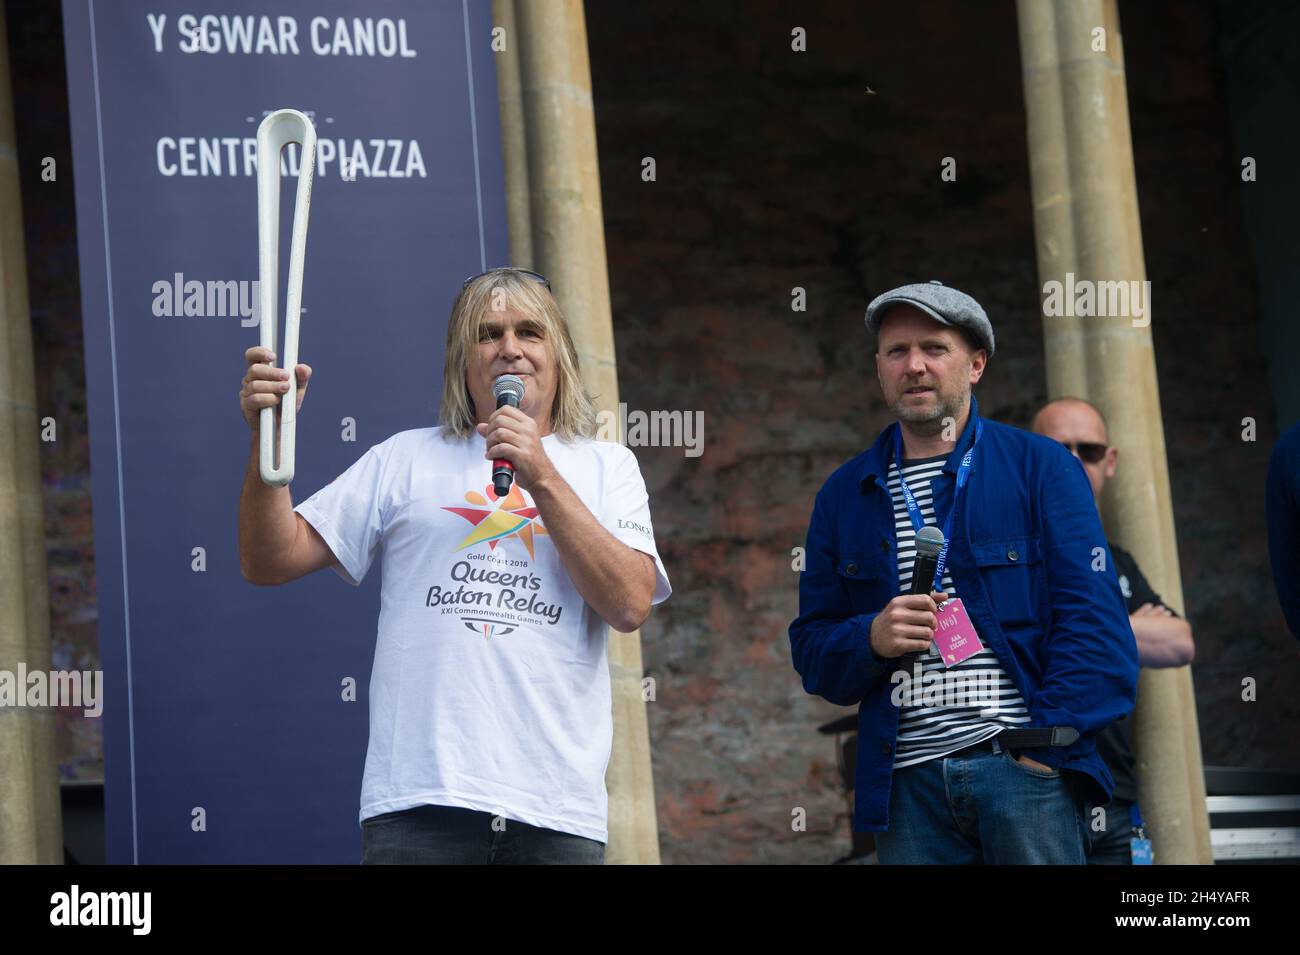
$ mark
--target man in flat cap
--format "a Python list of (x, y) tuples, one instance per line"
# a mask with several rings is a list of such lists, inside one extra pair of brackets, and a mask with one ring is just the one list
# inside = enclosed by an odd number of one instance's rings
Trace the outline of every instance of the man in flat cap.
[[(800, 613), (790, 626), (793, 661), (807, 691), (840, 705), (859, 705), (854, 830), (875, 832), (880, 863), (1083, 864), (1086, 858), (1088, 806), (1107, 803), (1113, 783), (1095, 748), (1095, 733), (1132, 710), (1138, 670), (1136, 646), (1087, 478), (1077, 460), (1060, 443), (982, 418), (972, 392), (994, 351), (994, 332), (982, 307), (969, 296), (936, 281), (903, 286), (876, 297), (867, 308), (866, 327), (877, 336), (876, 368), (884, 400), (896, 419), (867, 450), (835, 470), (815, 497), (800, 585)], [(942, 532), (943, 548), (913, 588), (918, 536), (931, 540)]]

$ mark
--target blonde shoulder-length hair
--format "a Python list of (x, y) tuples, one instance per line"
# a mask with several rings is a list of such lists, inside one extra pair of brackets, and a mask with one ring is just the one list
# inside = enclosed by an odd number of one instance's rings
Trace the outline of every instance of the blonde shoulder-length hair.
[(485, 318), (490, 311), (513, 310), (536, 321), (541, 326), (557, 376), (557, 389), (551, 412), (551, 429), (565, 441), (592, 437), (596, 430), (596, 414), (594, 406), (582, 383), (578, 355), (566, 322), (556, 301), (546, 286), (528, 274), (514, 269), (498, 269), (476, 277), (461, 290), (452, 307), (446, 340), (440, 423), (446, 433), (467, 439), (475, 430), (475, 410), (466, 379)]

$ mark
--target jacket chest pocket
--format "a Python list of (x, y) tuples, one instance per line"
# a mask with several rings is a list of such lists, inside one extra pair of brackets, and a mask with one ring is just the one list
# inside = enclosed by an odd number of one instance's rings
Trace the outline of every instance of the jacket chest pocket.
[(1037, 624), (1044, 590), (1041, 537), (1034, 535), (970, 543), (972, 553), (988, 592), (996, 615), (1004, 628)]
[(882, 584), (879, 555), (860, 551), (855, 552), (841, 554), (836, 563), (836, 569), (842, 586), (849, 597), (854, 614), (874, 613), (880, 610), (882, 605), (888, 598), (882, 601), (880, 591)]

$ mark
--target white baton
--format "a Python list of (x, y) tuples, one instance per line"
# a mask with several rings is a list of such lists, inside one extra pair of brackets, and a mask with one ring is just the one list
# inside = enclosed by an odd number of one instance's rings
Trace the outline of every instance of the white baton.
[(257, 149), (260, 345), (276, 353), (277, 307), (279, 268), (280, 184), (280, 154), (286, 143), (298, 143), (301, 149), (287, 281), (284, 346), (280, 367), (289, 370), (288, 389), (281, 399), (279, 455), (276, 459), (274, 409), (268, 406), (260, 411), (260, 476), (267, 485), (282, 486), (289, 484), (294, 474), (296, 403), (296, 366), (298, 359), (300, 309), (306, 241), (316, 150), (316, 135), (309, 117), (294, 109), (280, 109), (266, 116), (257, 129)]

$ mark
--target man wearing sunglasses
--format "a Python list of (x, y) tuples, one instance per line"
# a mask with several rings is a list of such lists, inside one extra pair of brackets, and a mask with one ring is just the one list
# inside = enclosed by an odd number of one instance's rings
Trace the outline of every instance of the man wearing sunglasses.
[[(1115, 779), (1113, 798), (1100, 818), (1103, 828), (1094, 832), (1089, 864), (1129, 864), (1146, 860), (1149, 845), (1139, 804), (1130, 719), (1122, 719), (1108, 726), (1097, 736), (1097, 747)], [(1114, 544), (1110, 545), (1120, 588), (1129, 612), (1141, 666), (1155, 668), (1184, 666), (1191, 662), (1195, 653), (1190, 624), (1166, 607), (1145, 578), (1132, 555)], [(1031, 427), (1034, 432), (1059, 441), (1079, 459), (1099, 505), (1105, 482), (1116, 475), (1118, 449), (1109, 445), (1107, 424), (1099, 409), (1080, 398), (1061, 398), (1048, 403), (1035, 414)]]
[[(869, 449), (833, 472), (815, 498), (800, 581), (798, 618), (790, 626), (791, 653), (806, 690), (834, 703), (859, 706), (854, 830), (875, 832), (878, 858), (882, 864), (1084, 864), (1086, 857), (1086, 803), (1107, 803), (1112, 782), (1092, 739), (1097, 732), (1131, 710), (1137, 671), (1136, 650), (1112, 568), (1097, 574), (1092, 563), (1106, 543), (1088, 485), (1075, 460), (1057, 443), (981, 417), (972, 392), (994, 350), (993, 328), (980, 304), (963, 293), (934, 281), (895, 288), (870, 302), (865, 324), (876, 336), (875, 366), (884, 401), (894, 419)], [(913, 588), (918, 541), (940, 529), (948, 546)]]
[[(251, 583), (277, 586), (328, 566), (349, 584), (358, 585), (379, 553), (382, 557), (382, 601), (370, 690), (370, 734), (361, 793), (363, 863), (600, 863), (607, 835), (606, 771), (612, 744), (611, 690), (606, 649), (607, 630), (634, 631), (672, 590), (656, 550), (646, 489), (634, 454), (621, 444), (594, 441), (596, 412), (582, 384), (576, 348), (546, 278), (524, 269), (497, 269), (467, 279), (453, 304), (446, 343), (439, 426), (406, 430), (373, 447), (336, 480), (294, 508), (287, 487), (268, 488), (257, 474), (259, 412), (279, 404), (288, 376), (262, 348), (250, 348), (240, 404), (254, 438), (240, 506), (240, 566)], [(519, 405), (497, 407), (493, 383), (505, 374), (525, 382)], [(493, 485), (494, 460), (512, 463), (515, 478), (503, 495)], [(298, 365), (300, 405), (311, 370)]]

